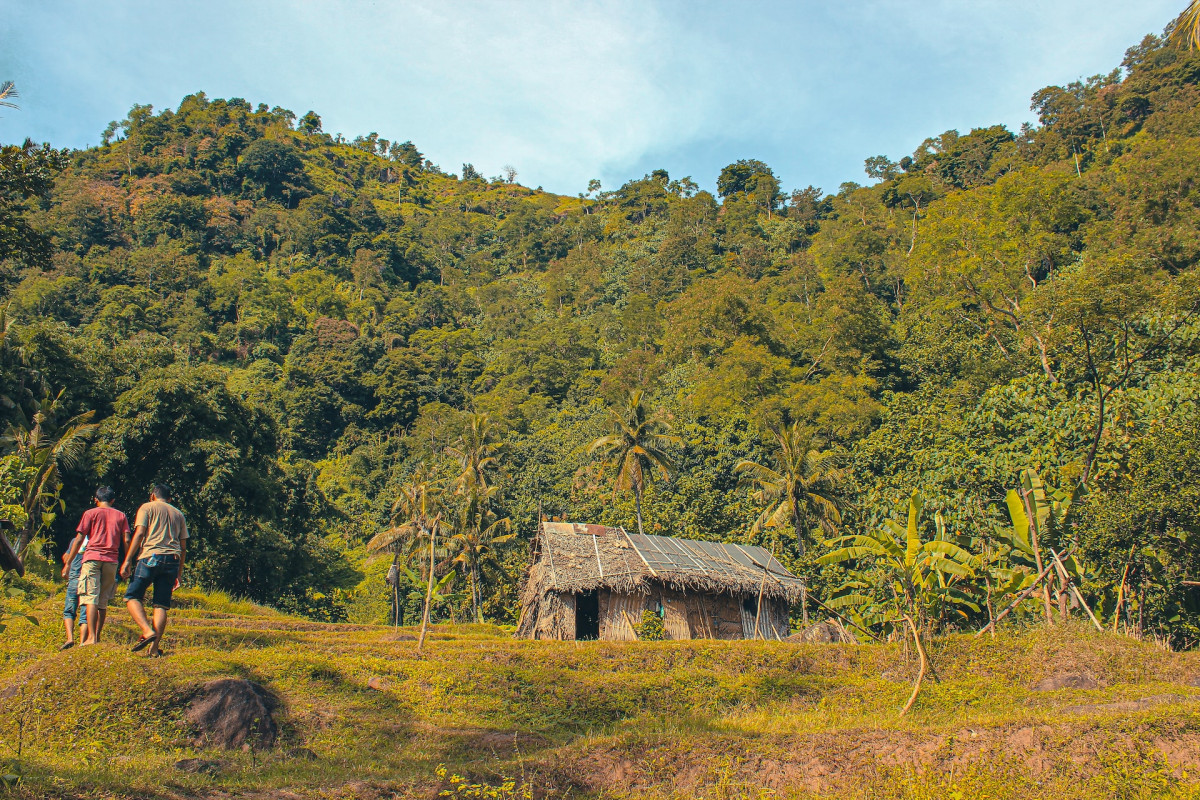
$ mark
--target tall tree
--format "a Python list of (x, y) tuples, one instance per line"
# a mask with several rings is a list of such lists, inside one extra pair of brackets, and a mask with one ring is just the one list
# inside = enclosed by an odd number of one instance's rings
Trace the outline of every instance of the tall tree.
[(676, 466), (668, 448), (680, 443), (680, 439), (671, 433), (671, 427), (660, 411), (651, 411), (646, 408), (642, 390), (631, 391), (624, 406), (609, 408), (608, 423), (612, 432), (593, 441), (587, 452), (601, 454), (606, 464), (616, 469), (613, 497), (621, 490), (633, 492), (639, 534), (643, 534), (642, 501), (646, 484), (657, 473), (668, 481), (674, 474)]

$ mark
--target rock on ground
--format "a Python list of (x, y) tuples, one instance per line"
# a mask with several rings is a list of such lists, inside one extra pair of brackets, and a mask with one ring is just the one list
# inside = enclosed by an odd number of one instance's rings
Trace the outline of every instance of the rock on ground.
[(205, 684), (200, 693), (189, 705), (185, 715), (188, 722), (198, 730), (197, 746), (233, 749), (247, 747), (257, 750), (271, 749), (277, 740), (278, 728), (273, 715), (279, 704), (277, 699), (263, 687), (251, 681), (240, 679), (218, 679)]

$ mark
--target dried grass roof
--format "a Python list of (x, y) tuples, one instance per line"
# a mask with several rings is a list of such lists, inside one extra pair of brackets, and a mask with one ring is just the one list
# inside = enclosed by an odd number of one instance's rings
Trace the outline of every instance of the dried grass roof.
[(647, 593), (654, 582), (679, 590), (710, 593), (756, 594), (762, 589), (764, 596), (793, 602), (800, 597), (804, 584), (767, 551), (758, 546), (699, 541), (651, 535), (629, 534), (624, 529), (584, 524), (543, 522), (539, 534), (538, 550), (533, 568), (541, 591), (580, 592), (603, 588), (626, 593)]

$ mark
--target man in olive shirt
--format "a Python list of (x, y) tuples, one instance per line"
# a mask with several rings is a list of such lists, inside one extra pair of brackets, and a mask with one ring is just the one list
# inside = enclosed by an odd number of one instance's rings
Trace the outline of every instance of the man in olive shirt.
[[(173, 591), (178, 585), (184, 561), (188, 532), (183, 513), (169, 503), (171, 496), (166, 486), (154, 485), (149, 501), (138, 509), (134, 525), (134, 535), (121, 573), (124, 578), (131, 578), (124, 596), (129, 612), (142, 631), (142, 636), (132, 648), (135, 653), (149, 645), (151, 658), (162, 655), (160, 645), (165, 629)], [(153, 627), (148, 620), (144, 606), (145, 590), (153, 585)]]

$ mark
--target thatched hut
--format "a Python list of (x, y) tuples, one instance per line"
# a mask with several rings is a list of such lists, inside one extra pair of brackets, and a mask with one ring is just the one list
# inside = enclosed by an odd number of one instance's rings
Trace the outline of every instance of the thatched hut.
[(788, 636), (788, 608), (802, 596), (804, 584), (761, 547), (626, 533), (625, 529), (581, 524), (542, 522), (533, 546), (532, 561), (522, 588), (518, 638), (581, 640), (634, 640), (645, 609), (660, 614), (669, 639), (749, 639), (755, 636), (756, 621), (760, 638), (774, 639)]

